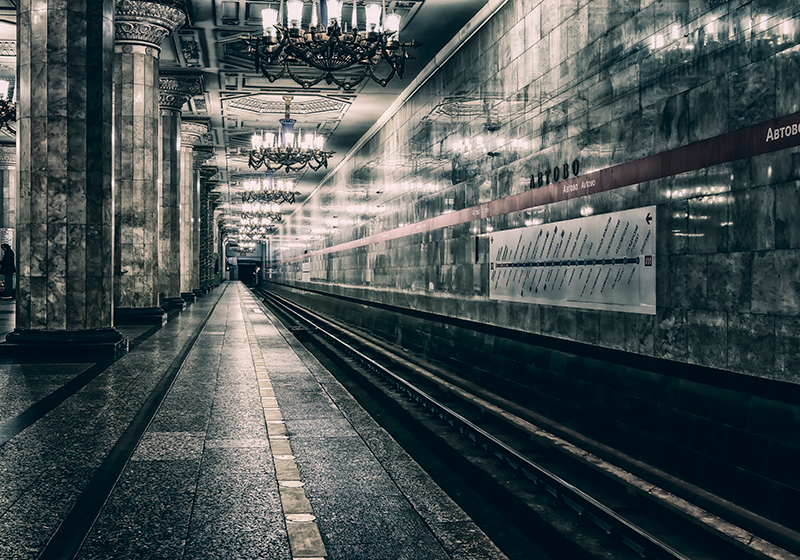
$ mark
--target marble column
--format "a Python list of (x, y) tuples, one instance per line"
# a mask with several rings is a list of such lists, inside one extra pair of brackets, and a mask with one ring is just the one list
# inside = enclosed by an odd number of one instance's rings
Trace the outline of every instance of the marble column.
[(206, 293), (206, 289), (202, 283), (202, 263), (205, 252), (202, 247), (201, 239), (202, 219), (201, 209), (205, 207), (201, 200), (207, 195), (203, 194), (205, 189), (204, 185), (207, 180), (217, 172), (217, 167), (204, 165), (206, 161), (213, 160), (214, 156), (214, 149), (210, 146), (196, 146), (194, 150), (195, 161), (194, 162), (198, 177), (195, 194), (193, 211), (194, 221), (193, 242), (194, 246), (192, 280), (195, 286), (194, 291), (198, 297)]
[[(197, 221), (194, 210), (199, 184), (199, 174), (195, 169), (194, 160), (195, 152), (194, 147), (208, 131), (208, 121), (189, 121), (183, 120), (181, 124), (181, 162), (180, 247), (181, 273), (180, 284), (181, 296), (187, 303), (196, 301), (198, 295), (193, 291), (200, 288), (194, 264), (198, 257), (199, 246), (195, 242), (195, 228)], [(214, 152), (207, 151), (208, 156)]]
[(185, 302), (181, 296), (181, 160), (181, 110), (188, 99), (202, 91), (201, 81), (199, 77), (161, 77), (159, 79), (160, 94), (159, 103), (161, 123), (161, 148), (160, 152), (161, 170), (161, 188), (159, 253), (161, 305), (166, 310), (185, 309)]
[(220, 271), (224, 268), (220, 260), (219, 244), (220, 234), (220, 228), (219, 217), (222, 215), (218, 211), (222, 204), (221, 192), (213, 193), (214, 197), (211, 201), (211, 206), (209, 214), (209, 226), (211, 229), (210, 236), (210, 250), (211, 260), (210, 264), (211, 282), (214, 287), (220, 286)]
[(212, 259), (211, 254), (213, 250), (213, 238), (211, 237), (212, 231), (209, 221), (209, 209), (212, 208), (212, 191), (218, 186), (218, 182), (212, 179), (217, 172), (217, 168), (203, 166), (201, 170), (200, 215), (200, 285), (202, 290), (206, 293), (212, 288), (212, 282), (209, 267)]
[(42, 0), (20, 3), (18, 10), (17, 102), (18, 182), (16, 217), (18, 273), (15, 330), (7, 335), (3, 352), (43, 354), (117, 357), (128, 350), (128, 340), (113, 328), (113, 194), (112, 190), (113, 110), (112, 100), (114, 0), (75, 2), (71, 0)]
[(153, 2), (134, 0), (117, 0), (115, 26), (116, 33), (114, 86), (115, 148), (115, 243), (114, 248), (115, 314), (117, 324), (132, 323), (165, 324), (168, 317), (159, 300), (159, 199), (159, 93), (158, 64), (162, 39), (185, 22), (185, 14), (176, 8)]

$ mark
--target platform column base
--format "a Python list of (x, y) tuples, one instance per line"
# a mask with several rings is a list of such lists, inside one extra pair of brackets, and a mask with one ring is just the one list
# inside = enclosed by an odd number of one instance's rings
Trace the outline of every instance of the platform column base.
[(114, 323), (117, 325), (135, 325), (148, 324), (165, 326), (168, 319), (168, 313), (161, 307), (151, 307), (149, 308), (116, 308), (114, 311)]
[(17, 329), (7, 334), (4, 342), (0, 343), (0, 356), (17, 357), (45, 357), (45, 361), (60, 361), (79, 359), (86, 361), (105, 359), (117, 360), (129, 352), (129, 339), (113, 328), (67, 331)]
[(161, 306), (164, 309), (168, 312), (171, 311), (183, 311), (186, 307), (186, 303), (182, 297), (169, 297), (164, 299)]

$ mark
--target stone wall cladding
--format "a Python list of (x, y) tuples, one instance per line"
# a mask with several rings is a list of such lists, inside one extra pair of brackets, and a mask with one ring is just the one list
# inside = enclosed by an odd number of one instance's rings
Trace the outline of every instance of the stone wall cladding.
[[(583, 170), (602, 169), (800, 111), (800, 6), (792, 0), (708, 2), (576, 0), (510, 0), (338, 172), (304, 208), (321, 219), (337, 214), (338, 232), (310, 251), (342, 243), (525, 191), (532, 173), (578, 159)], [(568, 201), (312, 258), (312, 288), (345, 292), (369, 285), (372, 300), (393, 303), (410, 294), (420, 309), (656, 357), (792, 382), (800, 383), (800, 346), (796, 327), (800, 318), (800, 222), (795, 218), (800, 201), (800, 148), (791, 148)], [(520, 303), (488, 301), (488, 232), (580, 217), (588, 206), (596, 215), (650, 205), (658, 207), (657, 312), (654, 316), (542, 306), (519, 312)], [(364, 207), (344, 212), (349, 191), (367, 192)], [(282, 280), (296, 280), (286, 266)], [(287, 230), (302, 228), (289, 220)]]

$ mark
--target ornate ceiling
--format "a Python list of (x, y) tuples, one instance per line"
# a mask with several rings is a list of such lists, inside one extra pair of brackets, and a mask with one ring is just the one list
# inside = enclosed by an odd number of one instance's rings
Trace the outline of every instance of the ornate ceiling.
[[(403, 79), (394, 79), (385, 89), (369, 81), (349, 93), (323, 83), (305, 90), (287, 78), (272, 83), (254, 71), (253, 61), (240, 35), (261, 33), (261, 10), (271, 5), (267, 2), (244, 0), (185, 0), (188, 21), (162, 42), (160, 61), (162, 99), (170, 94), (170, 87), (190, 88), (194, 93), (183, 107), (183, 120), (207, 121), (209, 129), (194, 144), (213, 151), (213, 157), (206, 164), (216, 163), (223, 212), (235, 213), (241, 205), (242, 182), (263, 175), (247, 167), (247, 153), (252, 133), (276, 127), (285, 110), (284, 95), (292, 95), (292, 117), (303, 132), (314, 132), (326, 138), (325, 149), (335, 151), (327, 168), (291, 175), (300, 194), (293, 205), (281, 208), (284, 213), (292, 213), (305, 202), (329, 171), (333, 169), (438, 52), (486, 2), (481, 0), (385, 0), (386, 8), (403, 15), (400, 34), (404, 41), (415, 40), (424, 44), (414, 51)], [(0, 78), (14, 79), (16, 65), (16, 0), (0, 0)], [(14, 142), (13, 136), (0, 131), (0, 142)], [(175, 0), (160, 0), (165, 4), (176, 5), (184, 2)], [(364, 6), (364, 0), (356, 0), (357, 5)]]

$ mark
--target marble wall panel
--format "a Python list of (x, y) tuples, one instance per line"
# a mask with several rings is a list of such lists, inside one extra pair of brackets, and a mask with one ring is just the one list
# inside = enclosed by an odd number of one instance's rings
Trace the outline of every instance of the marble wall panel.
[(770, 315), (733, 313), (728, 316), (728, 360), (727, 367), (735, 371), (745, 371), (764, 376), (773, 377), (774, 373), (776, 339), (775, 334), (775, 317)]
[(776, 361), (774, 374), (776, 378), (786, 381), (796, 383), (800, 382), (800, 376), (797, 371), (796, 365), (800, 358), (800, 318), (796, 317), (787, 317), (776, 317), (775, 361)]
[(750, 312), (751, 296), (753, 254), (748, 252), (723, 252), (708, 256), (708, 284), (707, 307), (712, 310), (727, 312)]
[(727, 315), (709, 311), (697, 310), (688, 310), (686, 316), (688, 344), (687, 349), (688, 359), (690, 363), (719, 368), (721, 364), (727, 364)]
[(774, 61), (775, 65), (775, 91), (776, 113), (778, 115), (792, 114), (800, 111), (800, 57), (796, 56), (783, 56), (775, 57)]
[(800, 222), (795, 214), (800, 206), (800, 180), (776, 186), (775, 191), (775, 249), (791, 249), (800, 247)]
[(773, 187), (768, 186), (732, 192), (729, 210), (729, 225), (728, 229), (729, 249), (733, 251), (749, 251), (768, 250), (775, 247), (775, 191)]
[(793, 316), (800, 314), (800, 250), (777, 250), (765, 252), (756, 252), (753, 256), (751, 279), (751, 312), (756, 313), (763, 313)]
[(764, 154), (751, 159), (750, 168), (751, 178), (751, 186), (756, 187), (770, 185), (792, 181), (800, 179), (800, 161), (797, 156), (800, 152), (796, 147), (788, 150), (777, 153)]
[(681, 362), (686, 361), (687, 353), (687, 342), (686, 315), (685, 310), (665, 307), (656, 311), (656, 327), (654, 335), (654, 350), (657, 357)]
[(601, 346), (623, 350), (627, 345), (625, 334), (625, 322), (623, 317), (619, 313), (608, 311), (599, 311), (599, 331), (598, 342)]

